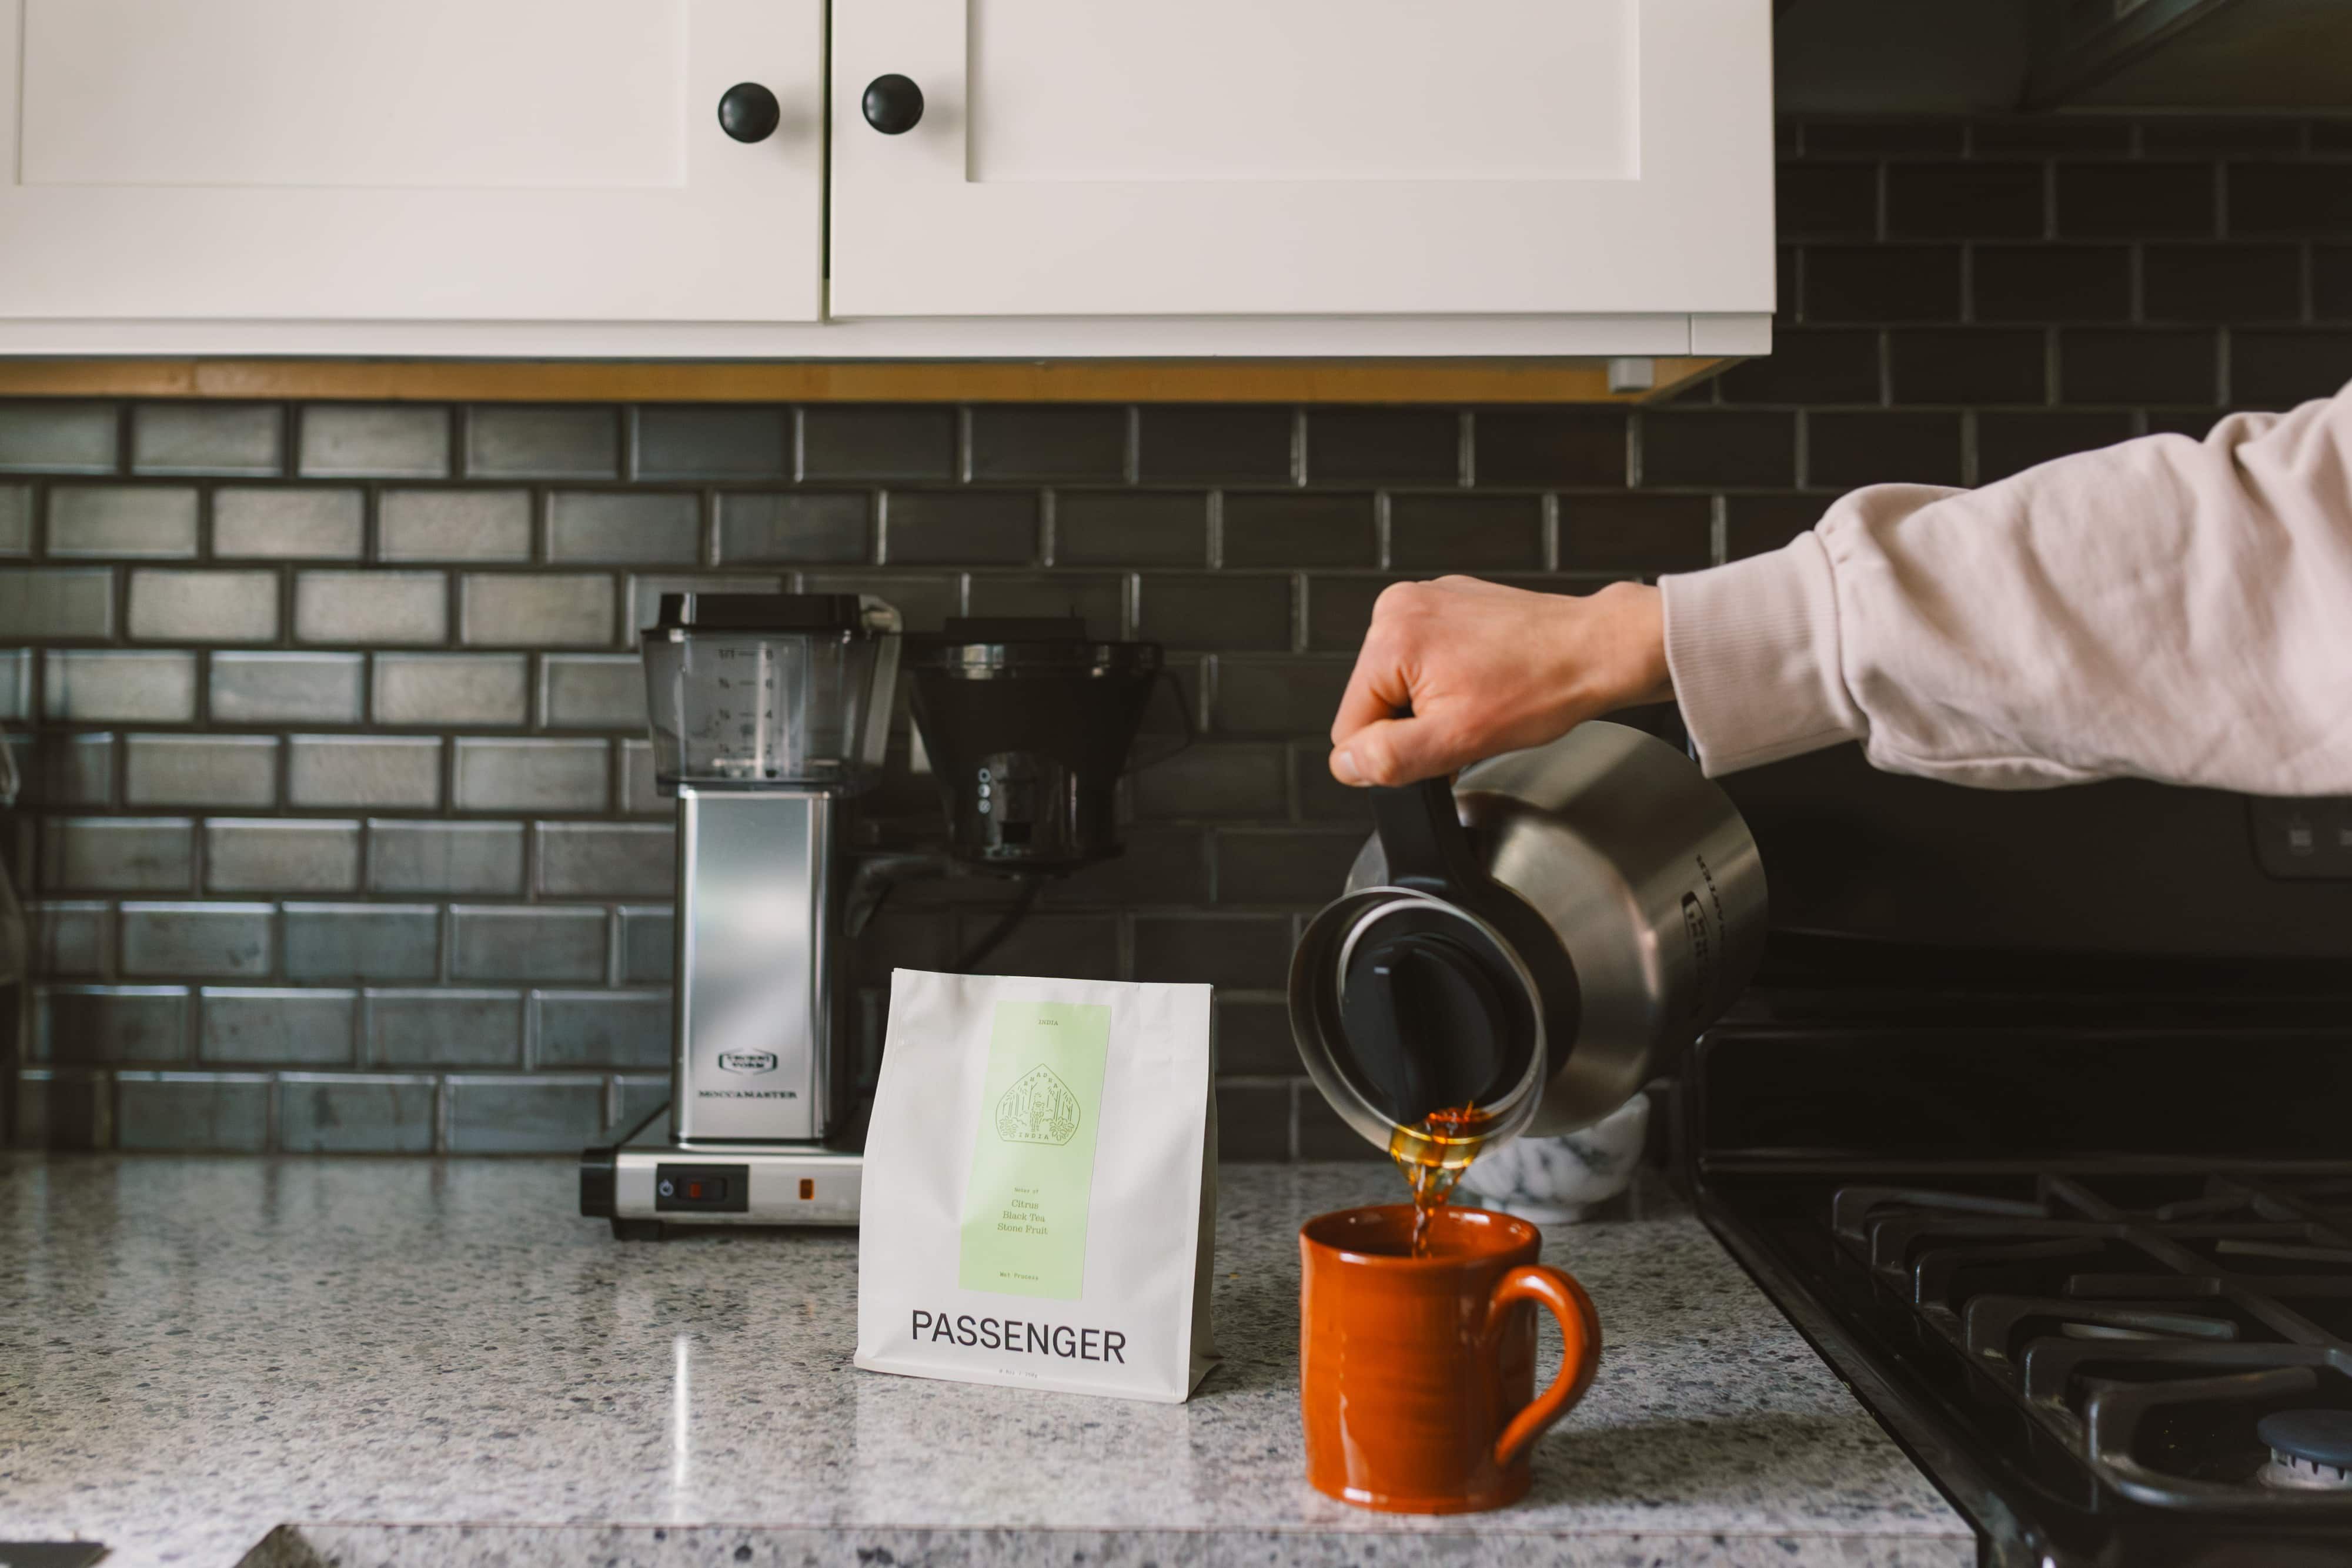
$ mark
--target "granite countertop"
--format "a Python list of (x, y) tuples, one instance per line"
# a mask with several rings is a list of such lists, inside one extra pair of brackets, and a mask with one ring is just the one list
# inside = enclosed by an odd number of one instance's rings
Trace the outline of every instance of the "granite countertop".
[(89, 1537), (112, 1543), (108, 1568), (592, 1563), (631, 1568), (703, 1563), (1408, 1564), (1527, 1557), (1551, 1563), (1972, 1565), (1970, 1531), (1687, 1212), (1644, 1191), (1625, 1218), (1552, 1229), (1544, 1256), (1578, 1272), (1600, 1308), (1608, 1350), (1589, 1397), (1538, 1447), (1530, 1498), (1496, 1513), (1428, 1520), (1369, 1514), (1324, 1499), (1304, 1485), (1296, 1394), (1296, 1225), (1310, 1213), (1395, 1196), (1382, 1166), (1227, 1167), (1220, 1200), (1215, 1314), (1224, 1361), (1189, 1405), (1160, 1406), (908, 1379), (853, 1370), (856, 1241), (849, 1233), (745, 1233), (625, 1245), (574, 1212), (574, 1168), (565, 1162), (14, 1157), (0, 1177), (0, 1539)]

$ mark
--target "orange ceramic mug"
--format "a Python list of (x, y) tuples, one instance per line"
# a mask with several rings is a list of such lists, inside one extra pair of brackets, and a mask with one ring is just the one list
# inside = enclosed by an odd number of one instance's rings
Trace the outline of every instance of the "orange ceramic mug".
[[(1395, 1205), (1344, 1210), (1312, 1218), (1301, 1228), (1301, 1391), (1307, 1479), (1320, 1491), (1359, 1506), (1398, 1512), (1444, 1513), (1494, 1509), (1521, 1498), (1530, 1485), (1528, 1453), (1536, 1440), (1580, 1400), (1593, 1375), (1602, 1346), (1600, 1324), (1589, 1298), (1573, 1277), (1536, 1262), (1541, 1237), (1533, 1225), (1498, 1213), (1446, 1207), (1433, 1212), (1426, 1256), (1412, 1255), (1412, 1207)], [(1533, 1388), (1537, 1301), (1551, 1311), (1566, 1342), (1562, 1369), (1538, 1399)]]

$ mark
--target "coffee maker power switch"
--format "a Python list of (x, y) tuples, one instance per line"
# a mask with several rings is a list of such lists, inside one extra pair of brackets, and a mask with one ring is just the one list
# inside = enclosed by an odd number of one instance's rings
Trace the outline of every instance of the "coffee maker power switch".
[(656, 1212), (746, 1212), (748, 1208), (748, 1167), (743, 1166), (698, 1166), (662, 1164), (656, 1167)]

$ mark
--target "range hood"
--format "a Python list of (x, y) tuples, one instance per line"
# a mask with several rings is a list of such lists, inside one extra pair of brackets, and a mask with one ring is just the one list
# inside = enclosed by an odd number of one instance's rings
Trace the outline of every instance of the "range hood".
[(2029, 107), (2352, 109), (2352, 5), (2344, 0), (2053, 0), (2039, 21), (2043, 32), (2026, 96)]

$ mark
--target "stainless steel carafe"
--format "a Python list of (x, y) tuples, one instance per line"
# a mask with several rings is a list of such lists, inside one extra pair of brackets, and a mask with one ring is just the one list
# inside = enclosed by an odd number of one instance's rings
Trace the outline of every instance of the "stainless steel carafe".
[(1555, 742), (1475, 764), (1456, 779), (1371, 792), (1378, 831), (1355, 861), (1343, 894), (1313, 920), (1293, 955), (1288, 999), (1295, 1035), (1310, 1078), (1347, 1123), (1383, 1149), (1398, 1148), (1433, 1111), (1468, 1105), (1486, 1113), (1485, 1140), (1576, 1131), (1619, 1108), (1727, 1008), (1756, 968), (1767, 927), (1766, 885), (1756, 845), (1732, 801), (1678, 749), (1626, 726), (1588, 722)]

